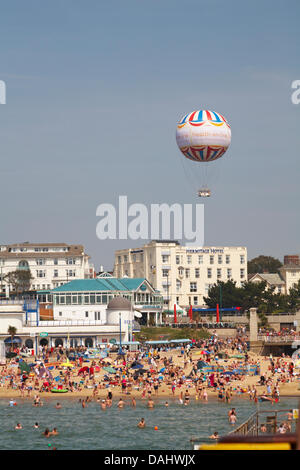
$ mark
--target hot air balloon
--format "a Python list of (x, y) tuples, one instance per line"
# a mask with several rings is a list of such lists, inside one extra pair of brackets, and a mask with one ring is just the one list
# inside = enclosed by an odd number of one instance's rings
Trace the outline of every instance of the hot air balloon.
[[(207, 165), (214, 165), (214, 162), (223, 156), (230, 145), (231, 139), (231, 130), (228, 122), (223, 115), (214, 111), (204, 110), (198, 110), (185, 115), (177, 124), (176, 138), (177, 144), (184, 157), (192, 162), (192, 168), (193, 174), (196, 166), (201, 168), (202, 179), (207, 179), (208, 172)], [(205, 185), (198, 190), (198, 197), (209, 197), (211, 193), (210, 189)]]

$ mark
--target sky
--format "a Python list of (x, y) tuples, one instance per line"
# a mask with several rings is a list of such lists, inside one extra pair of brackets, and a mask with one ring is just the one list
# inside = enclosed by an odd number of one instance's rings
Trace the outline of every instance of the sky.
[[(148, 207), (154, 203), (205, 204), (205, 246), (247, 246), (249, 258), (262, 254), (283, 258), (284, 254), (299, 254), (299, 236), (300, 104), (292, 104), (292, 82), (300, 78), (300, 45), (299, 24), (300, 4), (298, 0), (283, 1), (197, 0), (117, 0), (103, 1), (53, 0), (49, 2), (12, 0), (1, 5), (0, 52), (0, 79), (6, 83), (6, 104), (0, 104), (1, 194), (1, 222), (0, 243), (33, 242), (82, 243), (97, 268), (113, 269), (114, 250), (144, 245), (145, 240), (98, 240), (96, 208), (103, 203), (118, 205), (118, 195), (127, 195), (128, 204), (141, 203)], [(204, 201), (197, 198), (194, 185), (185, 169), (175, 138), (176, 124), (183, 115), (198, 109), (215, 110), (226, 116), (231, 125), (232, 142), (224, 157), (209, 168), (212, 196)]]

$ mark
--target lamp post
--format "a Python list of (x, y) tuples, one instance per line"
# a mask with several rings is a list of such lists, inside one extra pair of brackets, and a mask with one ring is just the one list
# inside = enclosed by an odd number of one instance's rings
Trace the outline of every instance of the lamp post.
[(119, 318), (120, 334), (120, 341), (119, 350), (119, 354), (123, 353), (122, 352), (122, 342), (121, 327), (121, 312), (119, 312)]
[(219, 289), (219, 300), (220, 302), (219, 301), (220, 309), (220, 322), (222, 322), (222, 285), (220, 282)]

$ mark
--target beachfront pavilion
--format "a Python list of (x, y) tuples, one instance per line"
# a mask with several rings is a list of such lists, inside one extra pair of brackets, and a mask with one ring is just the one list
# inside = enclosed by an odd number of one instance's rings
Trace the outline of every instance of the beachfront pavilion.
[(162, 323), (163, 298), (145, 278), (121, 278), (107, 277), (102, 278), (75, 280), (56, 288), (51, 291), (38, 291), (38, 298), (40, 306), (41, 318), (58, 321), (67, 320), (81, 321), (82, 320), (90, 320), (97, 321), (102, 324), (107, 324), (106, 312), (107, 306), (114, 297), (121, 296), (125, 298), (131, 302), (135, 310), (141, 313), (139, 320), (140, 325), (157, 325)]
[[(134, 310), (132, 305), (129, 300), (121, 296), (117, 296), (112, 299), (107, 306), (106, 313), (107, 322), (104, 324), (98, 320), (41, 320), (39, 314), (38, 301), (25, 302), (21, 300), (12, 300), (0, 301), (0, 339), (7, 349), (25, 346), (33, 352), (37, 353), (40, 347), (44, 346), (53, 347), (61, 346), (65, 348), (83, 346), (92, 348), (99, 347), (103, 347), (109, 344), (115, 344), (118, 340), (122, 343), (134, 340), (134, 333), (140, 331), (140, 326), (135, 319), (141, 317), (140, 312)], [(13, 326), (14, 330), (14, 336), (12, 337), (9, 332)]]

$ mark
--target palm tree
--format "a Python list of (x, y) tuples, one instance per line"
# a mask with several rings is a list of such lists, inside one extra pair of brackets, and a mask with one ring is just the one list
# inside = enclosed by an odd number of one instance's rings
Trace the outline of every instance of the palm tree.
[(8, 333), (11, 337), (11, 350), (13, 347), (13, 339), (15, 335), (16, 337), (17, 329), (17, 328), (13, 326), (9, 325), (8, 329)]

